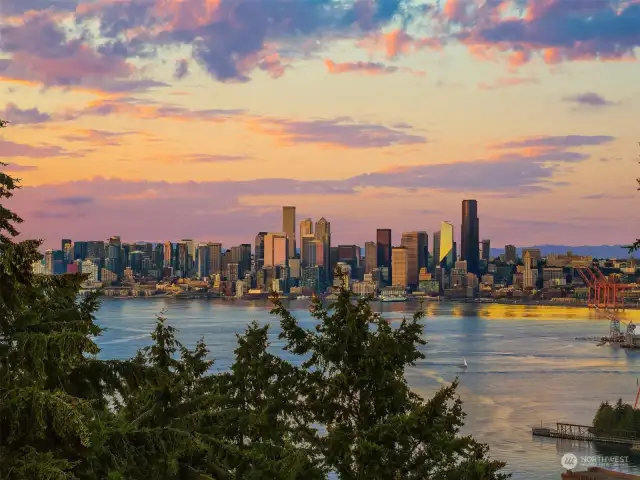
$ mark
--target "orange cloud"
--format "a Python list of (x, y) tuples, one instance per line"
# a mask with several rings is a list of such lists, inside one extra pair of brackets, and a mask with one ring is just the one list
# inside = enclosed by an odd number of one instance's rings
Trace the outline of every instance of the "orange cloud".
[(417, 39), (408, 34), (403, 29), (397, 29), (385, 34), (377, 34), (359, 41), (356, 45), (366, 50), (371, 54), (383, 51), (387, 59), (394, 59), (401, 55), (421, 50), (426, 48), (435, 49), (441, 49), (444, 45), (440, 38), (425, 37)]
[(156, 119), (161, 119), (184, 122), (217, 122), (226, 121), (232, 118), (245, 118), (250, 116), (244, 110), (236, 109), (215, 109), (193, 110), (179, 106), (153, 102), (154, 101), (142, 101), (132, 98), (106, 98), (92, 101), (85, 108), (78, 110), (69, 110), (59, 115), (62, 120), (72, 120), (84, 116), (126, 115), (135, 118), (147, 120)]
[(377, 75), (393, 73), (398, 71), (398, 68), (393, 66), (387, 66), (381, 63), (371, 62), (351, 62), (337, 63), (327, 58), (324, 63), (330, 74), (338, 74), (352, 72), (364, 73), (370, 75)]
[(103, 146), (117, 146), (121, 145), (123, 138), (129, 136), (144, 136), (150, 138), (154, 137), (152, 135), (145, 132), (113, 132), (91, 129), (79, 129), (61, 137), (64, 140), (71, 142), (79, 142)]

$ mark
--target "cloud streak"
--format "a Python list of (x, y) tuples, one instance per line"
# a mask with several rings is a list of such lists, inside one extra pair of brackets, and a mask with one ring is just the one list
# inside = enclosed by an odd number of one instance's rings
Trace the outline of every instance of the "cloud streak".
[(48, 145), (45, 144), (36, 146), (18, 143), (6, 140), (0, 137), (0, 158), (35, 158), (40, 159), (67, 156), (74, 156), (75, 154), (64, 149), (58, 146)]
[(542, 136), (525, 138), (494, 145), (493, 148), (511, 149), (530, 148), (535, 147), (548, 148), (565, 149), (588, 146), (596, 146), (610, 143), (616, 138), (612, 136), (602, 135), (587, 136), (589, 135), (565, 135), (561, 136)]
[(349, 118), (335, 118), (337, 119), (300, 120), (278, 119), (267, 120), (255, 126), (257, 130), (275, 137), (280, 142), (286, 144), (318, 144), (335, 147), (361, 149), (423, 144), (427, 142), (426, 137), (409, 131), (405, 128), (395, 127), (369, 123), (361, 123)]
[(378, 62), (349, 62), (337, 63), (327, 58), (324, 62), (327, 71), (331, 74), (354, 73), (359, 73), (369, 75), (383, 75), (401, 72), (409, 73), (420, 76), (424, 76), (426, 74), (421, 71), (417, 71), (407, 68), (403, 68), (395, 66), (386, 65)]
[(17, 125), (40, 124), (50, 121), (52, 118), (50, 114), (42, 112), (36, 108), (21, 109), (15, 104), (10, 102), (6, 106), (1, 115), (3, 119), (9, 120), (12, 124)]
[(564, 101), (568, 102), (573, 103), (579, 106), (598, 108), (606, 107), (616, 105), (616, 103), (606, 99), (602, 96), (594, 92), (587, 92), (581, 94), (564, 97)]

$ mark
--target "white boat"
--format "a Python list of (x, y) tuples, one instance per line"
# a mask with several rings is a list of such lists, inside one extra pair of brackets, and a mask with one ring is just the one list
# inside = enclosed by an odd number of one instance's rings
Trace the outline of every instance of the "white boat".
[(467, 368), (468, 366), (467, 361), (466, 363), (466, 358), (463, 357), (463, 364), (460, 365), (461, 368)]
[(300, 295), (295, 298), (298, 300), (303, 300), (310, 299), (311, 297), (303, 295)]
[(380, 301), (383, 302), (403, 302), (407, 301), (407, 297), (405, 296), (397, 296), (393, 295), (395, 296), (380, 296)]

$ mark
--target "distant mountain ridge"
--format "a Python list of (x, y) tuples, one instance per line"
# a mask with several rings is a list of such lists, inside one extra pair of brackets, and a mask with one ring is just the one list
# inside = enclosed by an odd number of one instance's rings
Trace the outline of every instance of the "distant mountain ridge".
[[(628, 252), (628, 248), (623, 245), (597, 245), (593, 246), (585, 245), (580, 246), (560, 245), (535, 245), (530, 247), (517, 247), (517, 253), (520, 258), (522, 254), (522, 248), (538, 248), (543, 256), (550, 254), (565, 254), (569, 251), (576, 255), (587, 256), (591, 256), (595, 258), (628, 258), (631, 256)], [(491, 256), (495, 257), (504, 254), (504, 247), (502, 248), (491, 248)], [(633, 256), (638, 258), (638, 251)]]

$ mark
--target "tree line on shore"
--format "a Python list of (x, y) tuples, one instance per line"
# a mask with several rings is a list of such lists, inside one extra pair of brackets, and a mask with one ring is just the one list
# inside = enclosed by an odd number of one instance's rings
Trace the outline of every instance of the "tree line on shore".
[(593, 423), (593, 429), (596, 434), (603, 434), (623, 437), (640, 432), (640, 409), (635, 409), (629, 404), (623, 402), (621, 398), (613, 405), (607, 402), (602, 402), (594, 416)]
[(269, 352), (268, 327), (252, 322), (238, 338), (230, 370), (213, 374), (209, 350), (201, 339), (192, 349), (180, 343), (175, 329), (159, 317), (149, 345), (128, 360), (101, 360), (95, 339), (103, 331), (94, 318), (99, 306), (98, 293), (78, 297), (84, 277), (80, 274), (49, 276), (33, 274), (32, 263), (41, 259), (39, 240), (17, 240), (21, 218), (2, 204), (20, 187), (17, 180), (0, 171), (0, 479), (165, 480), (259, 480), (323, 480), (332, 472), (342, 480), (377, 479), (491, 480), (508, 478), (502, 462), (489, 459), (487, 446), (459, 433), (465, 416), (456, 393), (457, 381), (441, 389), (427, 401), (411, 390), (404, 376), (405, 368), (422, 358), (422, 312), (393, 326), (372, 310), (367, 300), (355, 301), (345, 288), (330, 307), (314, 302), (315, 329), (304, 329), (276, 298), (272, 314), (279, 316), (285, 351), (297, 361), (288, 361)]

